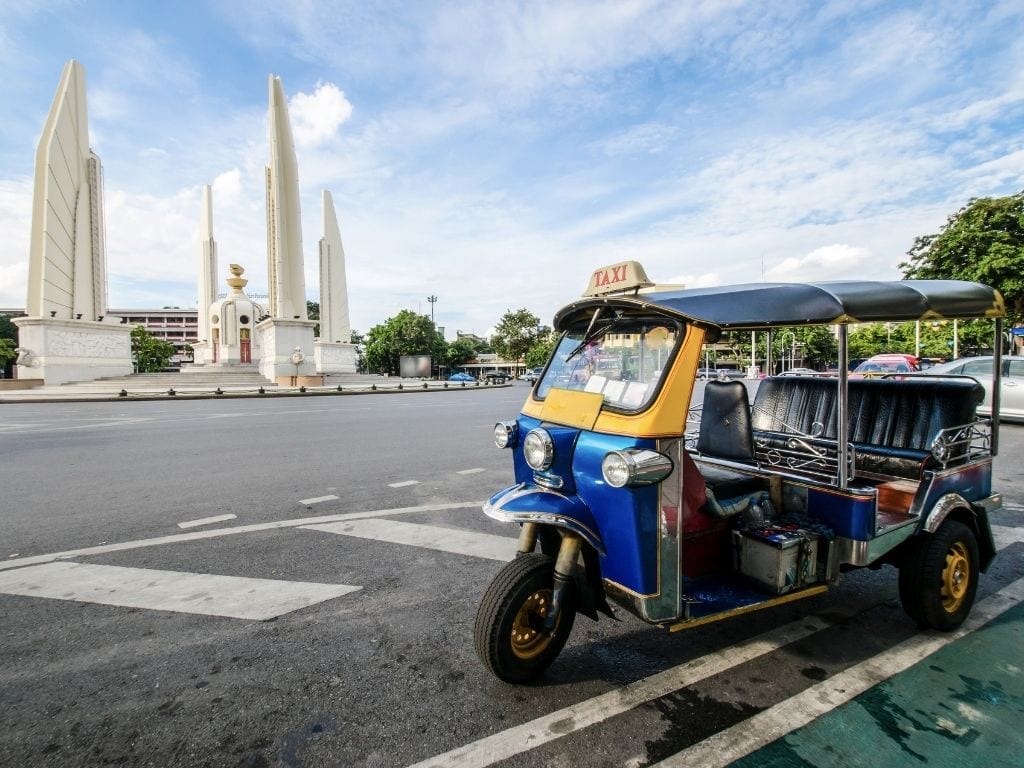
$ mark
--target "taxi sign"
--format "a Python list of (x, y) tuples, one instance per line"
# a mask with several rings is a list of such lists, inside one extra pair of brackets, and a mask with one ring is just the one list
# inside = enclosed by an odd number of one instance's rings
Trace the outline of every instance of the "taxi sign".
[(582, 296), (590, 297), (650, 287), (654, 285), (648, 278), (642, 265), (636, 261), (626, 261), (597, 269), (592, 274), (587, 288)]

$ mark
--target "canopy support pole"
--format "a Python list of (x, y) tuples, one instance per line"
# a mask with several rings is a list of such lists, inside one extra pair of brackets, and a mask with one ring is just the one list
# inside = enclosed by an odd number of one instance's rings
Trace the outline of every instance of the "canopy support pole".
[(848, 326), (841, 323), (838, 327), (838, 359), (839, 357), (837, 392), (837, 452), (838, 472), (837, 477), (838, 487), (842, 490), (848, 489), (848, 388)]
[(993, 348), (994, 352), (993, 358), (991, 412), (992, 423), (991, 430), (991, 453), (994, 458), (998, 453), (1001, 393), (1002, 354), (1003, 332), (1003, 318), (995, 318), (995, 336)]

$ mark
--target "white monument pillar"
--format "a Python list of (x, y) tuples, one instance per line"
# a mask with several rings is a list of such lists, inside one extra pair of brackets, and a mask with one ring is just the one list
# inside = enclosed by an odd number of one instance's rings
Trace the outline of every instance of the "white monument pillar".
[(102, 168), (98, 157), (89, 148), (84, 68), (73, 59), (66, 64), (38, 146), (36, 155), (27, 298), (27, 317), (13, 320), (19, 328), (20, 353), (17, 368), (18, 379), (42, 379), (47, 385), (132, 373), (130, 328), (106, 317), (105, 237), (102, 198)]
[(308, 320), (306, 305), (301, 234), (297, 162), (284, 93), (280, 79), (271, 75), (269, 79), (269, 125), (270, 165), (266, 168), (269, 312), (272, 316), (256, 326), (261, 338), (260, 372), (265, 376), (280, 383), (316, 383), (313, 349), (313, 330), (316, 323)]
[(355, 373), (357, 369), (357, 347), (351, 343), (351, 330), (349, 318), (345, 258), (336, 214), (331, 193), (324, 189), (322, 194), (323, 212), (323, 236), (319, 242), (320, 270), (320, 335), (313, 346), (317, 373)]
[(197, 311), (198, 317), (197, 328), (198, 342), (193, 344), (195, 365), (202, 365), (213, 362), (212, 327), (210, 321), (210, 307), (216, 300), (217, 246), (213, 234), (212, 189), (211, 185), (204, 185), (203, 193), (200, 228), (200, 265), (198, 281)]

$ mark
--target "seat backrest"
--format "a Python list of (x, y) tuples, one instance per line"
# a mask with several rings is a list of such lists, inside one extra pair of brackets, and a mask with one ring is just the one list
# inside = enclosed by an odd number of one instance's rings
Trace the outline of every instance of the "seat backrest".
[(754, 461), (754, 450), (747, 387), (740, 381), (707, 381), (704, 395), (697, 448), (701, 454), (738, 461)]

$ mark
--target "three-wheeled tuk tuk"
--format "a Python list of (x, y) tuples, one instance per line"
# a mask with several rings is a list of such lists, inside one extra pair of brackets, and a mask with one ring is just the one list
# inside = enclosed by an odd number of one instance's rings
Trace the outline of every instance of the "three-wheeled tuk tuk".
[[(947, 631), (961, 624), (971, 609), (980, 576), (996, 555), (988, 515), (1002, 503), (990, 486), (998, 438), (998, 382), (990, 421), (975, 417), (984, 392), (973, 378), (913, 377), (850, 380), (847, 375), (847, 328), (852, 323), (970, 318), (994, 319), (994, 378), (1000, 374), (1002, 296), (985, 285), (959, 281), (836, 282), (805, 284), (752, 284), (688, 290), (657, 289), (635, 261), (596, 270), (584, 297), (559, 310), (553, 322), (562, 336), (517, 419), (495, 425), (495, 443), (512, 453), (516, 484), (495, 494), (483, 508), (492, 519), (521, 523), (517, 555), (495, 577), (483, 597), (475, 622), (475, 646), (484, 664), (503, 681), (524, 682), (537, 676), (559, 655), (577, 615), (613, 614), (608, 598), (647, 622), (676, 630), (820, 594), (835, 584), (843, 571), (886, 564), (898, 568), (900, 600), (908, 615), (921, 625)], [(815, 324), (835, 327), (840, 358), (837, 377), (779, 376), (759, 381), (752, 400), (743, 381), (721, 379), (706, 382), (702, 405), (690, 409), (702, 348), (726, 331), (766, 331)]]

